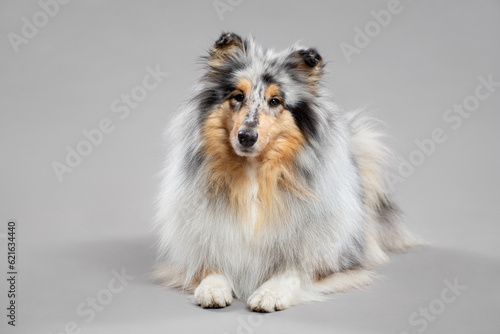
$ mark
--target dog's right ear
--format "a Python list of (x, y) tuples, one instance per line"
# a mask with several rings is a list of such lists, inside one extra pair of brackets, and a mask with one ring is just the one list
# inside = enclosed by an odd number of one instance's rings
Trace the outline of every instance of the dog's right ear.
[(221, 35), (211, 48), (208, 59), (209, 65), (215, 67), (219, 67), (224, 61), (228, 60), (231, 56), (244, 49), (244, 42), (240, 36), (234, 33), (222, 33)]

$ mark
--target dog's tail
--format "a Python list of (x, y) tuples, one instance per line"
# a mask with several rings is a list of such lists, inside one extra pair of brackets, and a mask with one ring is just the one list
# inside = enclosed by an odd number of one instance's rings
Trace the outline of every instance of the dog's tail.
[(371, 117), (363, 110), (356, 110), (347, 113), (346, 117), (348, 122), (351, 134), (351, 143), (355, 161), (358, 168), (364, 194), (364, 199), (369, 216), (369, 223), (367, 229), (366, 242), (369, 249), (366, 256), (374, 262), (385, 262), (383, 252), (380, 252), (380, 248), (389, 251), (404, 251), (411, 247), (423, 244), (422, 240), (410, 233), (404, 224), (401, 212), (390, 196), (390, 181), (388, 172), (394, 165), (394, 156), (384, 142), (384, 134), (377, 129), (380, 125), (380, 122)]

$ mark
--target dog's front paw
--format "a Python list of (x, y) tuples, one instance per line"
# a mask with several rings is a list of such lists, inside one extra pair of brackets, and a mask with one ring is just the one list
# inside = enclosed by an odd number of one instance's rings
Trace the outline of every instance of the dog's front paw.
[(272, 279), (266, 282), (255, 291), (249, 298), (247, 302), (252, 311), (261, 312), (271, 312), (283, 310), (297, 304), (296, 293), (300, 283), (298, 278), (292, 277), (281, 279)]
[(232, 290), (230, 284), (226, 278), (222, 275), (218, 274), (211, 274), (204, 278), (194, 292), (194, 297), (196, 303), (204, 308), (223, 308), (230, 305), (233, 301)]
[(264, 289), (263, 290), (259, 290), (253, 293), (248, 300), (248, 304), (251, 310), (257, 312), (272, 312), (276, 311), (283, 310), (290, 307), (292, 305), (287, 300), (287, 299), (282, 297), (279, 292), (270, 290), (269, 291)]

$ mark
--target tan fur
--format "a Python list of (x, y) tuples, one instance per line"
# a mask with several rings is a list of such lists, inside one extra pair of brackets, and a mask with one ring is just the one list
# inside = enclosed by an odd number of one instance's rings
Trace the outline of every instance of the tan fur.
[(266, 87), (265, 94), (266, 100), (267, 100), (272, 97), (277, 97), (281, 99), (280, 93), (280, 89), (278, 85), (274, 84), (270, 84), (270, 85)]
[(377, 266), (386, 264), (390, 262), (389, 258), (382, 248), (379, 242), (377, 227), (378, 222), (373, 221), (373, 217), (371, 216), (367, 217), (368, 221), (366, 225), (365, 238), (365, 259), (366, 261), (365, 268), (372, 268)]
[[(308, 80), (308, 85), (312, 92), (313, 92), (317, 91), (318, 87), (319, 84), (323, 76), (323, 69), (324, 65), (323, 60), (320, 60), (316, 66), (312, 67), (308, 66), (305, 62), (301, 61), (298, 66), (298, 69), (305, 73)], [(301, 59), (301, 57), (298, 53), (294, 56)]]
[(178, 269), (167, 263), (165, 263), (156, 266), (155, 269), (151, 275), (152, 280), (167, 287), (177, 288), (185, 291), (189, 293), (193, 293), (196, 288), (200, 283), (203, 279), (212, 274), (219, 274), (219, 271), (214, 269), (206, 269), (202, 267), (194, 277), (188, 282), (186, 282), (186, 272)]
[(166, 287), (176, 288), (187, 292), (192, 294), (201, 281), (202, 279), (196, 278), (186, 283), (186, 272), (179, 268), (175, 267), (168, 263), (163, 263), (156, 266), (154, 271), (151, 275), (153, 281)]
[[(259, 178), (261, 180), (259, 191), (260, 196), (264, 204), (271, 205), (272, 198), (272, 194), (276, 192), (278, 185), (283, 185), (287, 190), (291, 191), (296, 195), (305, 199), (312, 194), (301, 184), (297, 180), (293, 164), (293, 160), (296, 154), (302, 147), (305, 141), (303, 134), (297, 127), (291, 114), (288, 110), (283, 110), (274, 122), (266, 134), (269, 138), (269, 143), (260, 155)], [(273, 116), (263, 116), (264, 120)]]
[(230, 131), (227, 126), (233, 123), (229, 102), (226, 102), (209, 115), (204, 126), (204, 133), (205, 143), (204, 147), (206, 154), (210, 158), (209, 184), (213, 193), (218, 194), (222, 192), (226, 193), (230, 201), (239, 214), (245, 213), (245, 197), (242, 193), (247, 186), (248, 180), (242, 167), (246, 158), (236, 155), (233, 151), (229, 141), (229, 135)]
[(322, 279), (316, 283), (317, 287), (325, 294), (330, 293), (338, 293), (347, 292), (352, 290), (356, 290), (364, 288), (371, 284), (377, 276), (374, 272), (363, 269), (353, 269), (351, 270), (346, 270), (333, 274)]
[(209, 66), (213, 68), (217, 68), (224, 64), (227, 59), (233, 54), (237, 52), (243, 48), (243, 46), (239, 40), (233, 38), (232, 43), (222, 47), (216, 47), (212, 48), (208, 62)]
[[(305, 199), (312, 194), (297, 179), (293, 164), (293, 159), (305, 142), (305, 138), (296, 125), (292, 115), (288, 110), (278, 110), (278, 116), (271, 116), (268, 111), (259, 111), (259, 137), (257, 145), (261, 150), (259, 155), (253, 159), (258, 163), (257, 178), (259, 186), (258, 195), (259, 206), (256, 229), (258, 232), (264, 222), (272, 221), (273, 216), (286, 214), (286, 210), (281, 203), (279, 190), (282, 187)], [(231, 140), (235, 140), (239, 129), (248, 110), (243, 107), (239, 112), (235, 112), (230, 101), (226, 101), (208, 116), (203, 129), (206, 155), (210, 158), (209, 183), (214, 194), (225, 193), (239, 216), (244, 219), (249, 217), (248, 188), (251, 182), (245, 172), (245, 167), (249, 158), (237, 155), (231, 145)], [(241, 92), (248, 96), (252, 84), (247, 80), (241, 80), (235, 93)], [(266, 99), (273, 97), (279, 97), (279, 90), (276, 85), (270, 85), (266, 91)]]

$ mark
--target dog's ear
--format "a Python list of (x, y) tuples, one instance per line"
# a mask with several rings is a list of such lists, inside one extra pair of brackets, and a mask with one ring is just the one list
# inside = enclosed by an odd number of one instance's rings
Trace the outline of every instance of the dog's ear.
[(222, 33), (210, 50), (208, 60), (210, 65), (214, 67), (218, 67), (225, 61), (238, 52), (244, 49), (244, 42), (240, 36), (234, 33)]
[(317, 89), (318, 85), (322, 78), (324, 71), (324, 63), (322, 58), (317, 49), (313, 48), (306, 49), (302, 49), (295, 51), (292, 55), (297, 69), (304, 74), (310, 88), (314, 91)]

